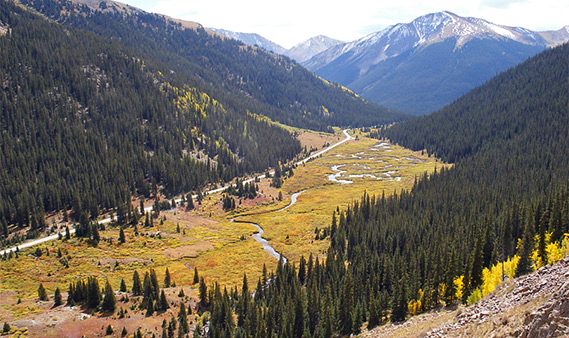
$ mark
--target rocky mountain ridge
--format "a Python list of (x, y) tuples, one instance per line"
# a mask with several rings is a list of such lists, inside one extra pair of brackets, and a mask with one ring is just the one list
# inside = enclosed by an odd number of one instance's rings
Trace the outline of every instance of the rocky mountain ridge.
[(303, 65), (326, 79), (343, 84), (368, 99), (398, 110), (419, 115), (435, 111), (501, 72), (548, 48), (569, 40), (569, 26), (556, 31), (536, 32), (520, 27), (510, 27), (493, 23), (479, 18), (463, 17), (446, 11), (425, 15), (417, 18), (411, 22), (397, 24), (348, 43), (336, 45), (306, 61)]

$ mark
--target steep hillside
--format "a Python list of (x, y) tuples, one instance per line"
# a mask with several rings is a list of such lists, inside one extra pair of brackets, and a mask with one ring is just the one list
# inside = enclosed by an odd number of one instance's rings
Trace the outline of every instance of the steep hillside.
[(412, 318), (403, 324), (387, 325), (362, 333), (361, 337), (449, 337), (555, 337), (565, 336), (569, 334), (569, 327), (566, 323), (569, 319), (569, 309), (566, 304), (569, 297), (569, 257), (558, 263), (543, 267), (533, 273), (507, 281), (488, 297), (471, 306), (454, 309), (445, 309), (426, 313)]
[(316, 55), (334, 46), (338, 45), (343, 42), (323, 35), (319, 35), (311, 38), (294, 46), (290, 49), (285, 52), (285, 54), (300, 63), (304, 62)]
[[(517, 262), (511, 266), (512, 275), (524, 275), (536, 268), (560, 258), (550, 248), (567, 247), (566, 235), (569, 231), (569, 123), (569, 44), (544, 52), (512, 70), (505, 73), (436, 114), (387, 129), (382, 135), (416, 149), (436, 147), (436, 153), (444, 159), (456, 161), (451, 168), (418, 178), (412, 190), (387, 198), (379, 191), (369, 192), (351, 207), (334, 215), (329, 229), (331, 244), (324, 264), (312, 259), (301, 260), (298, 269), (291, 265), (278, 266), (274, 283), (260, 289), (262, 293), (247, 304), (248, 313), (243, 312), (243, 298), (238, 297), (237, 314), (243, 319), (266, 310), (267, 316), (256, 317), (254, 324), (237, 325), (236, 332), (263, 332), (263, 336), (287, 336), (289, 331), (294, 336), (329, 336), (359, 333), (364, 322), (371, 328), (388, 321), (404, 322), (410, 315), (475, 300), (487, 278), (483, 270), (511, 257)], [(219, 294), (208, 308), (212, 314), (211, 332), (224, 332), (233, 329), (222, 314), (232, 303)], [(481, 136), (469, 140), (473, 146), (460, 142), (453, 146), (457, 139), (475, 133)]]
[(113, 208), (137, 194), (148, 196), (158, 187), (167, 195), (200, 189), (205, 183), (223, 181), (248, 172), (259, 171), (295, 156), (300, 150), (300, 145), (289, 133), (251, 116), (238, 107), (224, 104), (198, 89), (188, 86), (165, 68), (148, 64), (117, 42), (109, 41), (71, 27), (62, 27), (5, 0), (0, 3), (0, 21), (10, 27), (10, 33), (0, 38), (0, 124), (3, 131), (0, 136), (0, 213), (1, 237), (6, 236), (7, 224), (32, 225), (32, 230), (44, 226), (44, 213), (73, 206), (75, 218), (96, 217), (101, 209)]
[(424, 149), (446, 161), (456, 162), (474, 155), (483, 150), (490, 151), (500, 144), (518, 142), (524, 137), (536, 145), (539, 141), (544, 147), (539, 151), (546, 154), (558, 152), (551, 142), (565, 142), (568, 117), (567, 112), (568, 98), (566, 94), (569, 89), (569, 43), (547, 51), (508, 71), (494, 78), (483, 86), (472, 91), (447, 107), (428, 116), (417, 118), (396, 126), (385, 131), (384, 135), (397, 142), (416, 150)]
[(22, 2), (63, 24), (90, 31), (106, 39), (118, 40), (148, 64), (154, 64), (168, 70), (177, 80), (198, 88), (227, 105), (240, 110), (266, 115), (285, 124), (307, 128), (324, 130), (333, 125), (354, 125), (377, 124), (397, 119), (401, 116), (367, 102), (338, 86), (322, 80), (289, 59), (254, 47), (247, 46), (233, 39), (224, 39), (201, 28), (187, 29), (181, 24), (159, 15), (151, 14), (138, 10), (133, 12), (109, 11), (101, 10), (101, 6), (108, 7), (107, 2), (102, 2), (95, 8), (65, 0), (26, 0)]
[(386, 106), (413, 114), (424, 114), (440, 108), (499, 73), (519, 63), (545, 49), (569, 40), (569, 34), (566, 29), (553, 32), (534, 32), (523, 28), (502, 26), (477, 18), (464, 17), (448, 12), (441, 12), (422, 16), (409, 23), (395, 25), (352, 42), (335, 46), (305, 62), (305, 66), (325, 78), (344, 84), (368, 99)]

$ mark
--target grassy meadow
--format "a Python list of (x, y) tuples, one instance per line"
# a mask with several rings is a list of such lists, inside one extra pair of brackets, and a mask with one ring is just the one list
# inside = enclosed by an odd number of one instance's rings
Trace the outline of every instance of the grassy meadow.
[[(101, 232), (101, 241), (96, 247), (81, 239), (57, 240), (39, 246), (43, 253), (40, 258), (34, 255), (35, 248), (21, 251), (18, 258), (0, 262), (0, 322), (34, 319), (31, 331), (42, 329), (42, 321), (46, 314), (51, 312), (49, 302), (38, 302), (37, 287), (42, 282), (51, 298), (56, 287), (60, 288), (65, 296), (68, 284), (91, 275), (98, 276), (102, 286), (107, 279), (117, 291), (123, 278), (130, 290), (134, 270), (142, 274), (151, 268), (155, 269), (161, 282), (167, 267), (177, 287), (169, 291), (174, 297), (181, 287), (191, 300), (197, 298), (197, 285), (192, 284), (195, 266), (208, 284), (215, 282), (227, 287), (240, 287), (244, 272), (253, 288), (265, 264), (270, 272), (278, 263), (251, 236), (256, 230), (251, 224), (231, 222), (231, 218), (258, 223), (265, 229), (264, 236), (275, 249), (294, 263), (303, 255), (322, 255), (328, 247), (328, 239), (315, 240), (315, 229), (329, 226), (333, 210), (345, 208), (366, 191), (371, 194), (389, 194), (412, 186), (415, 177), (443, 165), (434, 159), (398, 146), (386, 144), (357, 133), (356, 138), (307, 163), (296, 168), (292, 177), (285, 179), (280, 190), (270, 186), (270, 179), (262, 179), (259, 183), (260, 194), (256, 199), (239, 201), (235, 210), (228, 213), (222, 210), (220, 193), (205, 196), (201, 204), (191, 211), (180, 208), (161, 212), (153, 227), (146, 228), (139, 225), (137, 236), (132, 228), (125, 229), (126, 243), (118, 243), (119, 228), (110, 226)], [(342, 139), (340, 134), (333, 135), (300, 131), (297, 136), (308, 149), (320, 149), (326, 144)], [(291, 194), (302, 191), (296, 204), (285, 210), (279, 210), (289, 204)], [(343, 184), (330, 180), (329, 175), (340, 173), (336, 180), (346, 180), (353, 183)], [(284, 198), (278, 201), (279, 191)], [(340, 166), (335, 172), (332, 166)]]

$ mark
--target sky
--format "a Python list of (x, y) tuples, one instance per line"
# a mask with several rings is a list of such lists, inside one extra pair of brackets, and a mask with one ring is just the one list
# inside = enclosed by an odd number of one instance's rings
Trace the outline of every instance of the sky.
[(410, 22), (417, 17), (425, 14), (447, 10), (459, 15), (483, 18), (494, 23), (511, 26), (519, 26), (536, 31), (547, 30), (556, 30), (569, 24), (569, 0), (340, 0), (160, 0), (117, 0), (150, 12), (163, 14), (176, 18), (197, 22), (207, 27), (221, 28), (239, 32), (257, 33), (287, 48), (314, 36), (321, 34), (344, 41), (351, 41), (394, 24)]

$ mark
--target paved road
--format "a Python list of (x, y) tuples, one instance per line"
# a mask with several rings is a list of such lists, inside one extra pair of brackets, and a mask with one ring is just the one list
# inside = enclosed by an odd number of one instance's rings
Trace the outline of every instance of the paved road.
[[(57, 233), (37, 239), (24, 242), (12, 247), (6, 249), (1, 252), (0, 255), (3, 255), (8, 252), (14, 252), (19, 249), (20, 250), (58, 239), (59, 235)], [(344, 139), (325, 148), (297, 162), (296, 165), (300, 165), (323, 154), (348, 141), (354, 139), (348, 132), (348, 128), (342, 131), (345, 137)], [(211, 194), (224, 191), (229, 188), (230, 185), (224, 185), (224, 186), (204, 192), (204, 195)], [(265, 177), (265, 174), (247, 179), (242, 183), (252, 183), (256, 178), (260, 179)], [(99, 224), (105, 224), (109, 223), (115, 219), (110, 217), (98, 221)], [(152, 207), (146, 207), (143, 211), (148, 212), (152, 211)], [(75, 232), (75, 228), (70, 228), (70, 233), (72, 236)], [(180, 202), (182, 198), (175, 200), (176, 204)], [(268, 172), (272, 175), (274, 174), (274, 169)], [(197, 200), (197, 195), (193, 195), (192, 198)], [(64, 231), (60, 234), (64, 237)], [(260, 232), (262, 233), (262, 228)]]

